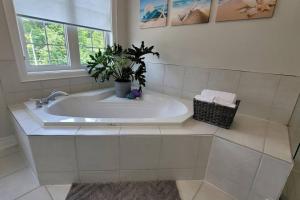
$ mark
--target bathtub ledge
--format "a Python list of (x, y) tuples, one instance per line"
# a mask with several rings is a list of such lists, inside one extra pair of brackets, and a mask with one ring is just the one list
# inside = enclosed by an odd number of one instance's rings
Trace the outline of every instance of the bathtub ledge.
[(62, 127), (57, 126), (49, 127), (43, 127), (26, 109), (24, 105), (20, 104), (19, 105), (9, 106), (10, 111), (13, 117), (28, 136), (95, 136), (118, 135), (122, 136), (127, 135), (178, 135), (193, 135), (206, 136), (204, 135), (215, 136), (231, 142), (271, 156), (289, 163), (292, 163), (292, 159), (288, 135), (288, 130), (286, 126), (266, 120), (242, 114), (237, 115), (231, 129), (230, 130), (224, 129), (205, 123), (190, 119), (182, 125), (144, 126), (74, 126), (70, 127), (66, 126)]

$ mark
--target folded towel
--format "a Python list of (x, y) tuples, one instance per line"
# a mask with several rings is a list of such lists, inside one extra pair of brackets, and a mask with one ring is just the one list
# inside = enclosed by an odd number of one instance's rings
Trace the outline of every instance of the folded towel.
[(205, 102), (212, 103), (214, 98), (215, 97), (210, 97), (206, 96), (196, 95), (195, 98), (197, 100)]
[(231, 108), (235, 108), (236, 106), (236, 104), (234, 103), (227, 102), (227, 101), (219, 97), (215, 97), (217, 98), (214, 98), (213, 102), (216, 104), (223, 106), (230, 107)]
[(204, 89), (201, 93), (201, 95), (197, 95), (195, 98), (198, 100), (211, 103), (214, 101), (214, 98), (219, 97), (226, 101), (226, 102), (231, 103), (235, 103), (236, 101), (236, 94), (220, 91)]
[(221, 91), (211, 90), (206, 89), (202, 91), (200, 95), (196, 95), (195, 98), (196, 99), (200, 101), (211, 103), (215, 103), (221, 105), (233, 108), (235, 108), (236, 98), (236, 94)]

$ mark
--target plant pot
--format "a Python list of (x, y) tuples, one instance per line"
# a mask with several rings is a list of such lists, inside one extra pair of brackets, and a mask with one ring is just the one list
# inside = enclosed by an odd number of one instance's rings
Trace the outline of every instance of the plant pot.
[(115, 81), (115, 86), (116, 96), (122, 98), (126, 98), (127, 94), (129, 94), (131, 91), (131, 81), (125, 82), (121, 82)]

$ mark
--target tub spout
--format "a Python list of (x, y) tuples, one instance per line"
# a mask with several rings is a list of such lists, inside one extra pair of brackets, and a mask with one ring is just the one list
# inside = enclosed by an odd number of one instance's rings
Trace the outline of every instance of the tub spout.
[(49, 96), (41, 99), (34, 99), (35, 103), (36, 101), (36, 106), (37, 108), (41, 108), (43, 104), (47, 105), (50, 101), (53, 101), (57, 98), (55, 97), (64, 96), (68, 96), (69, 94), (65, 92), (61, 91), (55, 91), (55, 90), (51, 92)]
[(65, 92), (61, 91), (54, 91), (56, 90), (52, 91), (50, 95), (48, 97), (44, 98), (46, 101), (46, 102), (53, 101), (57, 98), (55, 97), (64, 96), (68, 96), (69, 94)]

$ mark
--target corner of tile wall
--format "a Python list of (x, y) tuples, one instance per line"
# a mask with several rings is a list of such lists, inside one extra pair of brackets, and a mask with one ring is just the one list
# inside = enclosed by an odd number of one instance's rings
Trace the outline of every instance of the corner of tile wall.
[(21, 103), (28, 100), (32, 98), (40, 98), (48, 95), (53, 89), (60, 90), (70, 93), (74, 93), (81, 92), (103, 88), (112, 87), (113, 83), (112, 81), (103, 83), (96, 83), (94, 79), (88, 76), (82, 77), (69, 78), (38, 81), (26, 82), (21, 82), (18, 73), (16, 64), (14, 60), (7, 60), (3, 61), (0, 61), (0, 84), (1, 88), (0, 95), (0, 126), (1, 128), (0, 137), (8, 135), (12, 133), (12, 127), (9, 119), (7, 116), (8, 114), (7, 105), (11, 105)]

